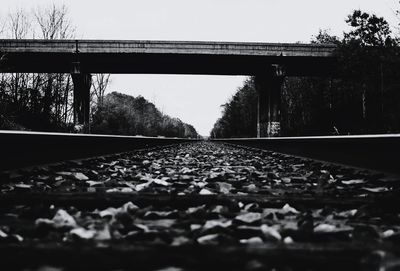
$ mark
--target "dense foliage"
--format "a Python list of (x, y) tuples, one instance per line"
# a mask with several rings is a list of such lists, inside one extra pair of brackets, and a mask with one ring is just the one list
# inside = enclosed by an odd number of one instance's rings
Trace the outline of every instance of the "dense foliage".
[(177, 118), (172, 118), (163, 114), (156, 108), (154, 104), (149, 102), (141, 96), (135, 97), (115, 92), (112, 92), (104, 97), (102, 105), (98, 106), (97, 110), (93, 117), (92, 128), (92, 132), (97, 133), (128, 135), (160, 136), (173, 137), (197, 138), (198, 135), (194, 127), (181, 121)]
[(255, 89), (253, 78), (249, 78), (230, 100), (229, 102), (223, 105), (223, 116), (217, 120), (211, 133), (211, 137), (215, 138), (228, 137), (255, 137), (257, 132), (256, 128), (257, 118), (257, 93)]
[[(332, 43), (337, 44), (336, 54), (338, 61), (337, 70), (335, 74), (329, 77), (286, 77), (283, 84), (282, 91), (281, 123), (282, 135), (318, 135), (341, 134), (388, 133), (400, 132), (400, 65), (399, 48), (397, 40), (393, 35), (386, 19), (357, 10), (346, 19), (352, 30), (344, 34), (342, 39), (330, 35), (325, 31), (321, 31), (313, 39), (312, 43)], [(254, 79), (250, 77), (224, 107), (222, 116), (215, 124), (210, 137), (255, 137), (257, 122), (257, 100), (252, 97), (257, 95), (254, 85)]]

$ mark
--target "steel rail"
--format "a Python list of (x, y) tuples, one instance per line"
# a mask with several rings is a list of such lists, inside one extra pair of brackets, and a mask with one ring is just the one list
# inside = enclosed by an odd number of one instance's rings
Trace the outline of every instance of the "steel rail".
[(235, 145), (252, 147), (298, 156), (336, 163), (344, 165), (352, 166), (396, 174), (400, 174), (400, 164), (399, 160), (400, 150), (400, 134), (389, 134), (385, 135), (361, 135), (339, 136), (323, 136), (301, 137), (252, 138), (211, 139), (215, 142), (231, 143)]
[(40, 164), (57, 162), (65, 160), (85, 158), (101, 155), (123, 152), (153, 147), (163, 146), (180, 143), (197, 141), (197, 139), (172, 138), (133, 136), (122, 136), (112, 135), (82, 134), (52, 133), (36, 132), (14, 131), (0, 131), (0, 171), (5, 170)]

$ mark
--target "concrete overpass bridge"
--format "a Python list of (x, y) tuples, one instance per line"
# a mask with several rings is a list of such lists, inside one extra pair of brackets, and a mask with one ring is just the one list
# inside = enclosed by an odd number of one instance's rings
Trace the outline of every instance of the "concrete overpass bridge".
[(280, 110), (281, 88), (284, 76), (325, 76), (333, 72), (335, 67), (334, 45), (303, 44), (216, 42), (168, 41), (135, 41), (113, 40), (0, 40), (0, 73), (71, 73), (74, 84), (74, 113), (76, 122), (88, 128), (89, 122), (89, 95), (92, 73), (133, 74), (194, 74), (217, 75), (253, 75), (256, 79), (256, 87), (259, 93), (258, 112), (258, 137), (279, 135), (280, 129)]

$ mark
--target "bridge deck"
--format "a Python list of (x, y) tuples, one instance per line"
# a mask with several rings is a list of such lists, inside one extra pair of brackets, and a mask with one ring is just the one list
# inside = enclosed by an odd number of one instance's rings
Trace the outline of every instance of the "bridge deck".
[(124, 53), (128, 54), (145, 53), (193, 54), (228, 55), (250, 55), (273, 56), (281, 55), (286, 56), (325, 57), (331, 57), (336, 45), (309, 44), (273, 43), (256, 43), (234, 42), (205, 42), (183, 41), (155, 41), (133, 40), (2, 40), (0, 41), (0, 47), (3, 52), (18, 53), (22, 52), (41, 53), (75, 53), (77, 49), (81, 53)]

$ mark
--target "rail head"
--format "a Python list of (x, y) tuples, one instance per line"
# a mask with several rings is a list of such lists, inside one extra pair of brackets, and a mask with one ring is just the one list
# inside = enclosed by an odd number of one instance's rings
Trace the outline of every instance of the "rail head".
[(65, 160), (86, 158), (96, 156), (131, 151), (141, 149), (164, 146), (189, 142), (195, 142), (201, 139), (178, 138), (158, 137), (132, 136), (85, 134), (51, 133), (43, 132), (7, 131), (0, 131), (0, 171), (46, 163), (52, 163)]
[(359, 135), (337, 136), (322, 136), (300, 137), (253, 138), (240, 138), (218, 139), (212, 139), (216, 142), (222, 142), (274, 151), (303, 157), (358, 167), (376, 171), (380, 171), (400, 175), (400, 164), (398, 158), (400, 151), (400, 134), (386, 134), (384, 135)]

